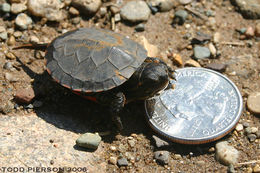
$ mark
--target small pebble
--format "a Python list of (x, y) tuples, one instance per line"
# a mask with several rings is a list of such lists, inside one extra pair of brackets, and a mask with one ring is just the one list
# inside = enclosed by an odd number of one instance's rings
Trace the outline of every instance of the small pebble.
[(11, 8), (11, 12), (15, 14), (18, 14), (22, 12), (27, 10), (27, 6), (25, 4), (21, 3), (12, 3)]
[(14, 98), (17, 101), (15, 102), (22, 103), (27, 103), (25, 104), (31, 103), (35, 96), (35, 94), (33, 88), (29, 87), (31, 88), (21, 89), (17, 90), (15, 95)]
[(11, 35), (8, 40), (7, 43), (10, 47), (11, 46), (15, 45), (16, 41), (14, 36), (12, 35)]
[(216, 159), (221, 163), (227, 166), (231, 164), (235, 165), (237, 162), (238, 157), (239, 159), (239, 151), (232, 146), (229, 145), (227, 141), (221, 141), (217, 143), (216, 144)]
[(28, 104), (30, 105), (26, 105), (25, 108), (26, 109), (33, 109), (34, 108), (32, 104)]
[(129, 1), (131, 2), (127, 2), (121, 9), (120, 14), (123, 19), (132, 22), (136, 22), (147, 21), (151, 12), (146, 2), (142, 1)]
[(249, 127), (251, 125), (247, 122), (244, 122), (242, 123), (245, 128)]
[(174, 19), (174, 23), (176, 23), (180, 25), (184, 24), (188, 16), (188, 12), (184, 10), (179, 10), (175, 12)]
[(256, 140), (257, 136), (254, 134), (248, 134), (247, 136), (250, 142), (254, 142)]
[(239, 123), (236, 125), (236, 129), (235, 127), (236, 131), (238, 131), (239, 132), (243, 130), (243, 125)]
[(217, 55), (217, 50), (213, 44), (211, 43), (209, 43), (208, 47), (209, 45), (209, 49), (211, 53), (214, 57)]
[(17, 37), (21, 37), (23, 33), (20, 31), (15, 31), (13, 35), (15, 36), (13, 37), (19, 38)]
[(119, 167), (124, 166), (128, 166), (128, 162), (126, 158), (122, 157), (124, 158), (121, 158), (117, 160), (117, 164)]
[(109, 159), (109, 163), (115, 165), (117, 164), (117, 158), (113, 156), (112, 155)]
[(116, 151), (117, 150), (115, 146), (110, 146), (110, 150), (112, 151)]
[(253, 92), (255, 93), (251, 93), (248, 97), (247, 102), (247, 106), (250, 112), (257, 114), (260, 114), (260, 92)]
[(107, 8), (105, 7), (101, 7), (100, 9), (100, 13), (101, 17), (104, 17), (107, 13)]
[(31, 36), (30, 37), (30, 42), (33, 43), (39, 43), (39, 38), (33, 35)]
[(70, 7), (69, 9), (69, 13), (74, 16), (78, 16), (79, 15), (79, 11), (75, 8), (74, 7)]
[(102, 4), (102, 1), (100, 0), (73, 0), (72, 2), (72, 6), (73, 6), (79, 10), (81, 12), (87, 15), (96, 13)]
[(156, 147), (161, 148), (159, 147), (169, 146), (169, 143), (165, 141), (154, 135), (152, 137), (154, 140)]
[(213, 42), (215, 43), (219, 43), (220, 42), (220, 38), (221, 36), (219, 32), (216, 32), (213, 36)]
[[(59, 0), (28, 0), (27, 3), (28, 11), (35, 16), (46, 18), (49, 21), (59, 21), (63, 20), (66, 16), (62, 10), (60, 9), (65, 5)], [(74, 2), (76, 0), (72, 1)]]
[(179, 154), (175, 154), (174, 157), (175, 160), (181, 160), (182, 158), (183, 157)]
[(164, 12), (170, 11), (174, 6), (174, 1), (172, 0), (151, 0), (152, 5), (158, 8), (159, 11)]
[(260, 165), (258, 164), (256, 164), (253, 169), (253, 172), (256, 173), (260, 173)]
[(0, 5), (0, 11), (4, 12), (5, 13), (9, 13), (11, 11), (11, 7), (10, 4), (6, 3), (4, 3)]
[(74, 24), (79, 24), (81, 20), (81, 18), (79, 17), (74, 17), (74, 19), (73, 17), (71, 22)]
[(251, 127), (247, 127), (246, 129), (245, 127), (245, 134), (251, 134), (252, 132)]
[(197, 59), (203, 59), (211, 57), (210, 56), (210, 52), (208, 48), (207, 47), (195, 46), (194, 50), (193, 48), (194, 54), (194, 58)]
[(27, 29), (30, 24), (32, 24), (32, 20), (29, 16), (24, 13), (20, 13), (16, 18), (15, 21), (16, 27), (17, 25), (20, 29), (25, 30)]
[(131, 139), (133, 140), (128, 140), (128, 144), (131, 145), (129, 146), (133, 148), (135, 145), (135, 140)]
[(167, 151), (157, 151), (155, 152), (154, 153), (154, 157), (159, 164), (164, 165), (168, 164), (169, 160), (169, 152)]
[(222, 73), (223, 72), (226, 70), (227, 65), (226, 64), (216, 63), (209, 63), (211, 64), (207, 64), (206, 67), (207, 68), (217, 71)]
[(11, 62), (6, 62), (3, 67), (5, 69), (9, 70), (13, 69), (13, 66)]
[(256, 127), (251, 127), (251, 133), (255, 134), (258, 130), (258, 128)]
[(136, 25), (135, 29), (137, 32), (141, 32), (145, 30), (145, 25), (143, 23), (139, 23), (141, 24)]
[(110, 8), (110, 12), (111, 10), (112, 14), (116, 14), (120, 12), (120, 11), (119, 7), (118, 7), (114, 5), (113, 4)]
[(249, 26), (246, 31), (245, 34), (245, 35), (247, 38), (251, 38), (254, 37), (254, 32), (255, 32), (253, 27)]
[(115, 13), (114, 19), (115, 17), (115, 22), (117, 22), (121, 21), (121, 17), (119, 13), (117, 13), (116, 15)]
[(98, 134), (94, 133), (96, 134), (90, 133), (84, 133), (86, 134), (82, 134), (76, 141), (76, 144), (79, 146), (86, 148), (93, 149), (97, 149), (101, 141), (101, 137)]
[(188, 60), (184, 63), (185, 68), (186, 67), (201, 67), (201, 65), (196, 61), (192, 59), (190, 59)]
[(9, 73), (5, 73), (5, 77), (7, 81), (12, 82), (17, 82), (18, 80), (13, 74)]
[(179, 67), (183, 66), (183, 63), (182, 58), (180, 54), (174, 54), (176, 53), (172, 54), (173, 55), (169, 57), (172, 61), (174, 65), (179, 66)]
[(215, 147), (210, 147), (212, 148), (208, 148), (210, 149), (208, 150), (210, 153), (215, 152)]

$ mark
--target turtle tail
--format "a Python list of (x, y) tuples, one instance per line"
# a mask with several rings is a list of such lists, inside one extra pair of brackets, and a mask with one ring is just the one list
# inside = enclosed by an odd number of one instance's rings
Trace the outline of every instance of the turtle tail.
[(47, 48), (49, 44), (50, 43), (45, 43), (41, 44), (26, 44), (19, 46), (13, 48), (13, 50), (22, 49), (29, 49), (38, 50), (45, 51)]

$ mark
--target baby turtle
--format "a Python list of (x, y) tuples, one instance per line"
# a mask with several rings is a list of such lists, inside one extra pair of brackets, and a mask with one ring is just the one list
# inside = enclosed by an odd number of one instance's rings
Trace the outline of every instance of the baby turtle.
[(140, 45), (124, 36), (107, 30), (92, 28), (83, 28), (68, 32), (56, 38), (49, 44), (27, 45), (17, 47), (14, 49), (25, 48), (46, 50), (45, 58), (47, 59), (46, 67), (48, 72), (54, 80), (63, 86), (70, 89), (75, 93), (100, 104), (109, 106), (110, 113), (119, 130), (123, 128), (119, 115), (125, 104), (131, 101), (141, 99), (146, 99), (154, 95), (167, 86), (169, 82), (169, 78), (173, 78), (173, 70), (166, 65), (163, 61), (157, 58), (147, 57), (147, 51)]

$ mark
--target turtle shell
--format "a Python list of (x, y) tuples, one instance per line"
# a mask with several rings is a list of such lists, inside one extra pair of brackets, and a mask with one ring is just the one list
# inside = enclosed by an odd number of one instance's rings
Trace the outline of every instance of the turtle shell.
[(91, 28), (83, 28), (68, 32), (58, 37), (51, 42), (47, 49), (46, 55), (47, 63), (47, 70), (54, 79), (64, 86), (73, 90), (80, 92), (100, 92), (109, 90), (122, 84), (129, 79), (139, 66), (143, 63), (147, 56), (146, 50), (139, 44), (119, 34), (107, 30)]

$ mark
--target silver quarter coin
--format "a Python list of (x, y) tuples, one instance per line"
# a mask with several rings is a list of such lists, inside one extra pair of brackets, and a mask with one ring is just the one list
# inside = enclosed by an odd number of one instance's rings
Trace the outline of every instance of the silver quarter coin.
[(222, 74), (208, 69), (200, 68), (184, 68), (176, 70), (175, 76), (176, 80), (171, 81), (174, 85), (174, 89), (165, 90), (159, 95), (153, 97), (145, 101), (145, 106), (148, 122), (154, 130), (173, 141), (188, 144), (198, 144), (210, 142), (218, 139), (224, 136), (232, 130), (239, 120), (242, 110), (243, 104), (241, 95), (235, 84)]

